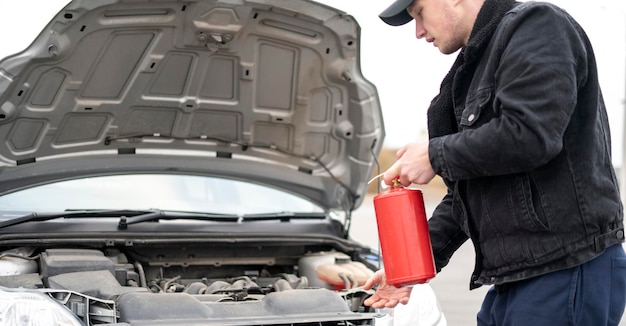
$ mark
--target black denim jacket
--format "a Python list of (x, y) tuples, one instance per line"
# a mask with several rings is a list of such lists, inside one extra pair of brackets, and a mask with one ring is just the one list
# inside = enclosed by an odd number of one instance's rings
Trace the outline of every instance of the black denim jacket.
[[(470, 288), (486, 284), (504, 284), (578, 265), (599, 255), (606, 247), (623, 242), (623, 209), (619, 194), (617, 178), (612, 167), (608, 118), (599, 85), (595, 59), (591, 45), (581, 27), (564, 11), (550, 4), (526, 2), (517, 5), (505, 15), (478, 61), (473, 74), (456, 74), (454, 82), (454, 111), (460, 113), (458, 120), (459, 132), (430, 139), (429, 155), (433, 169), (448, 183), (449, 191), (428, 221), (437, 269), (444, 268), (453, 253), (470, 237), (476, 251), (476, 265)], [(471, 57), (473, 49), (469, 46), (463, 50), (466, 57)]]

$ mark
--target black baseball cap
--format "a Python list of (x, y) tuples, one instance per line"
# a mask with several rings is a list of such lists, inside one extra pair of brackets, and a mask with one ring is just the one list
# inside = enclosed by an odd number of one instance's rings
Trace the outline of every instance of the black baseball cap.
[(379, 16), (384, 22), (390, 25), (394, 26), (398, 26), (403, 25), (409, 22), (413, 19), (408, 13), (407, 8), (412, 4), (414, 0), (396, 0), (395, 2), (382, 12)]

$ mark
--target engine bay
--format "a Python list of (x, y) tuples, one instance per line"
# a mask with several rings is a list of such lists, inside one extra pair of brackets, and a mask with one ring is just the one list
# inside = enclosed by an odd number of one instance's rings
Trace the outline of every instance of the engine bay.
[[(362, 302), (373, 293), (359, 288), (373, 272), (371, 268), (343, 253), (335, 251), (318, 251), (292, 256), (285, 253), (291, 250), (274, 248), (275, 256), (264, 255), (266, 248), (257, 247), (257, 255), (249, 256), (252, 246), (245, 251), (219, 255), (203, 256), (201, 245), (189, 246), (135, 247), (122, 249), (114, 248), (97, 249), (85, 248), (48, 248), (41, 250), (28, 247), (19, 247), (0, 253), (0, 287), (29, 289), (46, 293), (52, 298), (69, 309), (87, 325), (100, 325), (126, 323), (130, 325), (154, 324), (155, 319), (164, 325), (215, 324), (226, 325), (228, 319), (240, 325), (268, 325), (289, 323), (295, 325), (304, 320), (319, 320), (329, 322), (323, 325), (369, 325), (373, 311)], [(211, 252), (220, 252), (222, 248), (218, 246)]]

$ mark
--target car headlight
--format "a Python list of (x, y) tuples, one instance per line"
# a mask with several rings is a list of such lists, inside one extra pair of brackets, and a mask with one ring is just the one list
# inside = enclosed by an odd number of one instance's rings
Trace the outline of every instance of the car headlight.
[(12, 292), (0, 289), (0, 324), (8, 326), (22, 326), (26, 325), (33, 326), (47, 326), (51, 325), (58, 326), (84, 326), (69, 310), (45, 294), (32, 291), (26, 291)]

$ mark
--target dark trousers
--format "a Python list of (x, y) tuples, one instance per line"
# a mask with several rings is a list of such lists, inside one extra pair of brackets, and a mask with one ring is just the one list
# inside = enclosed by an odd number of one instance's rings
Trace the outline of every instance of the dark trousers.
[(618, 325), (623, 315), (626, 303), (626, 255), (621, 244), (607, 248), (603, 254), (592, 260), (577, 267), (552, 273), (500, 287), (492, 287), (486, 295), (477, 317), (479, 326), (570, 326), (591, 326)]

